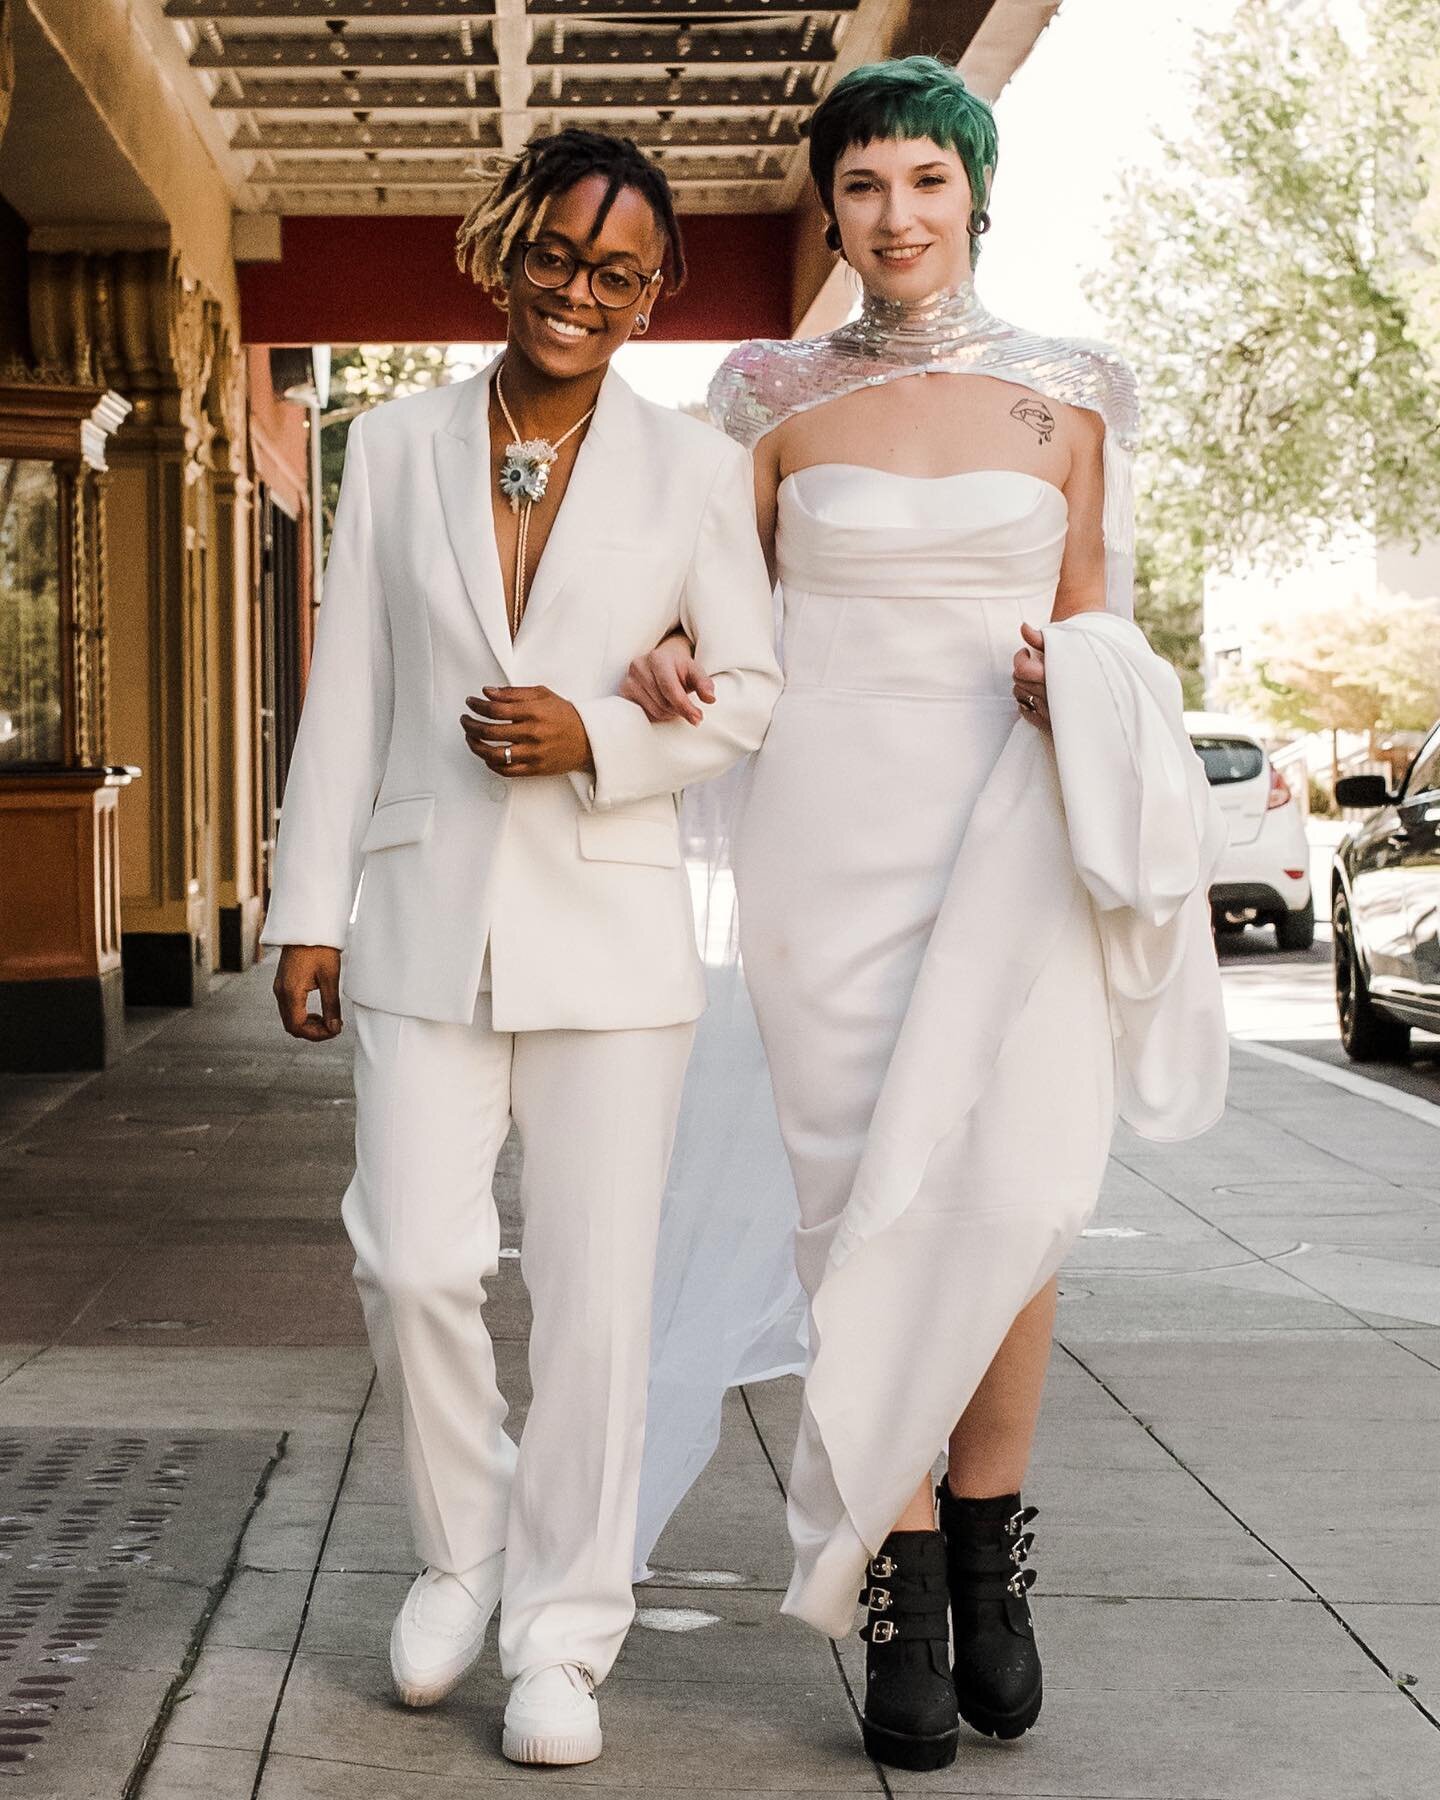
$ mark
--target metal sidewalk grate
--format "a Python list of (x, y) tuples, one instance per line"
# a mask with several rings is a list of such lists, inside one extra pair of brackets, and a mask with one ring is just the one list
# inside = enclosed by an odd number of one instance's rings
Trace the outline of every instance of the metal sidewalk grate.
[(180, 1667), (194, 1627), (205, 1612), (210, 1587), (223, 1570), (275, 1448), (273, 1440), (248, 1434), (0, 1431), (0, 1778), (45, 1775), (46, 1794), (68, 1790), (107, 1698), (107, 1686), (139, 1667), (151, 1672), (144, 1718), (133, 1719), (137, 1755), (155, 1710)]

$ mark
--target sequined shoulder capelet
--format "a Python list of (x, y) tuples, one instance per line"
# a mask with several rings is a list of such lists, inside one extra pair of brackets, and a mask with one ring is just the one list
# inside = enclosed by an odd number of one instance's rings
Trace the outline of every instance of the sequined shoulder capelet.
[(1134, 376), (1124, 361), (1102, 344), (1041, 336), (1005, 322), (987, 310), (969, 283), (916, 303), (895, 303), (868, 297), (859, 317), (827, 335), (802, 340), (753, 340), (736, 348), (717, 372), (708, 397), (715, 423), (750, 450), (784, 420), (858, 389), (926, 372), (986, 374), (1024, 386), (1048, 399), (1098, 412), (1105, 426), (1103, 530), (1107, 552), (1107, 597), (1110, 610), (1130, 616), (1133, 610), (1133, 457), (1137, 436), (1137, 401)]

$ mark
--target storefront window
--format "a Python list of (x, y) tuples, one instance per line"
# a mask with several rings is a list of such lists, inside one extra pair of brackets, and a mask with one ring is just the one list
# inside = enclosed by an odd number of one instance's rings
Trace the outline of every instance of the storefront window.
[(0, 458), (0, 766), (58, 764), (64, 760), (61, 661), (61, 624), (58, 490), (54, 465), (43, 461)]

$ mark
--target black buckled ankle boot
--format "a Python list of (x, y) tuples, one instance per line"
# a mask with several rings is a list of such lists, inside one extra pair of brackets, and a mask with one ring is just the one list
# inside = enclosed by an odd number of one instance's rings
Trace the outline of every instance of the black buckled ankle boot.
[(1037, 1515), (1037, 1509), (1024, 1506), (1019, 1494), (979, 1500), (955, 1498), (945, 1481), (939, 1487), (939, 1519), (945, 1543), (954, 1641), (953, 1678), (959, 1714), (974, 1730), (1002, 1739), (1017, 1738), (1034, 1725), (1042, 1707), (1042, 1673), (1027, 1595), (1036, 1578), (1034, 1569), (1024, 1566), (1035, 1536), (1025, 1529)]
[(891, 1532), (868, 1567), (870, 1584), (859, 1597), (867, 1606), (867, 1621), (860, 1634), (868, 1645), (866, 1683), (862, 1722), (865, 1748), (870, 1757), (889, 1766), (911, 1770), (933, 1770), (947, 1766), (955, 1757), (959, 1734), (954, 1690), (949, 1671), (949, 1624), (944, 1543), (937, 1531)]

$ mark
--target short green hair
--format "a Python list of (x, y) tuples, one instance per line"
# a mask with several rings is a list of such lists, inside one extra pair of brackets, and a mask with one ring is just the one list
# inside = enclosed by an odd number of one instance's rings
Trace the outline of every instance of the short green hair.
[[(919, 55), (859, 66), (837, 83), (812, 114), (809, 129), (810, 172), (824, 207), (833, 216), (834, 170), (845, 149), (870, 142), (927, 139), (960, 155), (971, 189), (973, 210), (985, 208), (998, 153), (996, 124), (991, 106), (968, 88), (956, 69), (932, 56)], [(972, 250), (979, 251), (972, 231)]]

